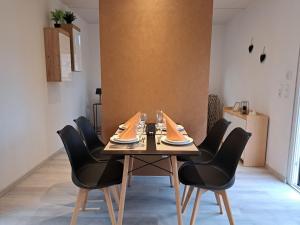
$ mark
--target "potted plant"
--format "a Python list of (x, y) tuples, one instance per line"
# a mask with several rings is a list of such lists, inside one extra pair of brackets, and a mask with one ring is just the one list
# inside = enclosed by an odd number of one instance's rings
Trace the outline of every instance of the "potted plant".
[(54, 22), (54, 27), (59, 28), (57, 27), (61, 27), (61, 23), (63, 22), (64, 14), (65, 13), (61, 10), (56, 9), (53, 11), (51, 11), (51, 18)]
[(76, 18), (76, 17), (73, 12), (69, 11), (65, 11), (64, 16), (63, 17), (66, 23), (68, 24), (72, 24), (72, 23)]

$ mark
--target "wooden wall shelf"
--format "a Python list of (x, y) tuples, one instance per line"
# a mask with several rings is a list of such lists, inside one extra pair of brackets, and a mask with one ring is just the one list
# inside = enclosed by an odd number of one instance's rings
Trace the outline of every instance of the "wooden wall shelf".
[(71, 56), (70, 41), (70, 37), (69, 33), (62, 29), (58, 28), (44, 28), (45, 53), (46, 58), (46, 62), (47, 82), (54, 82), (67, 81), (71, 80)]

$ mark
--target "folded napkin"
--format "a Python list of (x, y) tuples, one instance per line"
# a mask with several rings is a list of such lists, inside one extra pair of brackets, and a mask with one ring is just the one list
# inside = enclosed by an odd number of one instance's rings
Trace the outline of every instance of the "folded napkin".
[(126, 128), (127, 128), (133, 125), (138, 125), (136, 124), (140, 121), (141, 113), (142, 112), (138, 112), (133, 116), (124, 124)]
[(119, 138), (122, 139), (132, 139), (136, 138), (137, 134), (137, 124), (132, 124), (119, 134)]
[(166, 130), (167, 134), (166, 135), (168, 140), (175, 141), (185, 141), (186, 139), (184, 135), (180, 133), (177, 129), (177, 124), (164, 113), (163, 114), (166, 121)]

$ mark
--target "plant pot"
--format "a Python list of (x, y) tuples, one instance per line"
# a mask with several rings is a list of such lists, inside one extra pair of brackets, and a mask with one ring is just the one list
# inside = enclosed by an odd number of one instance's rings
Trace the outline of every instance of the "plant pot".
[(54, 26), (56, 28), (60, 28), (61, 26), (61, 24), (55, 23)]

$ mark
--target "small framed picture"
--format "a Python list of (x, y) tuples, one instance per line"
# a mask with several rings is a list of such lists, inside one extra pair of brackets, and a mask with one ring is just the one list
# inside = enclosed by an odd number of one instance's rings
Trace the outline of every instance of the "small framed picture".
[(233, 107), (233, 111), (238, 112), (240, 109), (240, 102), (235, 102), (234, 106)]

